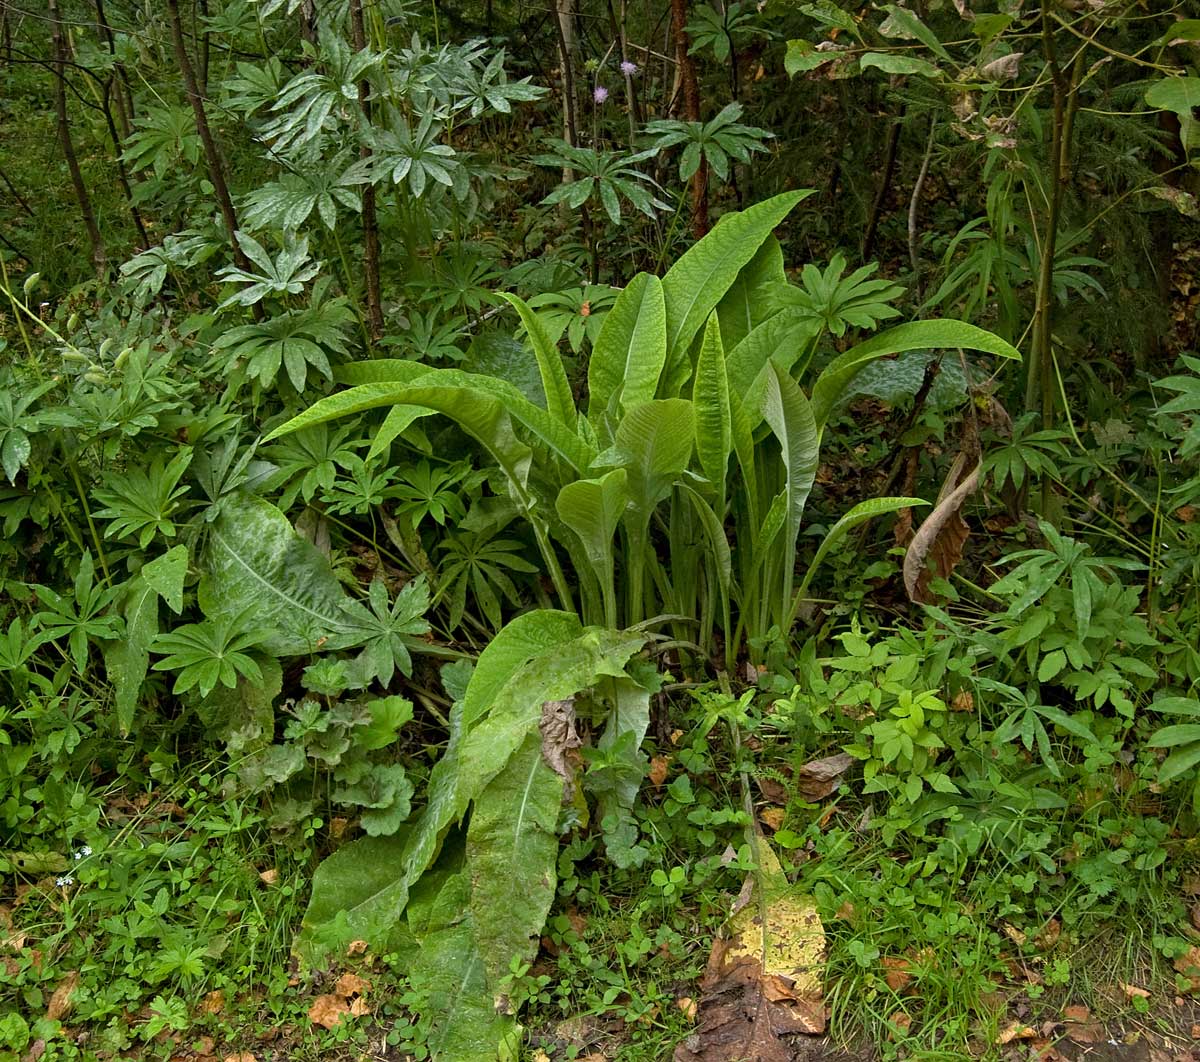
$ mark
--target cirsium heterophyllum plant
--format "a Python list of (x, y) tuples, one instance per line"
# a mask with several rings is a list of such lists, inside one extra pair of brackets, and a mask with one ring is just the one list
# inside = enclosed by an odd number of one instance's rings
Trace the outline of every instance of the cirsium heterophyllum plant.
[(727, 663), (732, 664), (741, 641), (791, 627), (818, 565), (851, 528), (877, 515), (922, 503), (916, 498), (874, 498), (856, 505), (831, 528), (804, 574), (797, 577), (798, 543), (816, 474), (822, 434), (858, 372), (875, 359), (913, 349), (958, 346), (1016, 359), (1016, 350), (989, 332), (954, 321), (914, 321), (883, 332), (830, 359), (805, 393), (794, 375), (806, 370), (827, 323), (788, 309), (782, 252), (771, 231), (809, 192), (788, 193), (731, 216), (685, 254), (662, 278), (640, 273), (620, 293), (595, 341), (588, 369), (588, 405), (577, 409), (560, 355), (533, 309), (514, 295), (503, 295), (521, 317), (540, 371), (544, 404), (533, 402), (507, 382), (488, 376), (381, 359), (341, 369), (350, 389), (320, 401), (273, 432), (271, 438), (371, 408), (393, 407), (379, 434), (392, 439), (423, 409), (444, 413), (481, 444), (504, 474), (509, 496), (528, 522), (559, 601), (588, 621), (616, 627), (664, 614), (696, 618), (705, 648), (717, 628), (724, 632)]

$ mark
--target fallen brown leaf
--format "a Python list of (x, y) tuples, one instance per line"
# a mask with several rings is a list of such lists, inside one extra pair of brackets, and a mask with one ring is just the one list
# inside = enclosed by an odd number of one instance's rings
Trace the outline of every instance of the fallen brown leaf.
[(759, 789), (764, 799), (774, 804), (787, 805), (789, 798), (788, 788), (781, 782), (773, 778), (762, 777), (756, 780)]
[(824, 933), (811, 898), (797, 893), (788, 881), (767, 840), (759, 838), (760, 869), (749, 876), (726, 927), (713, 946), (702, 982), (697, 1029), (675, 1049), (674, 1062), (732, 1062), (736, 1059), (753, 1059), (757, 1062), (792, 1062), (793, 1051), (780, 1037), (791, 1034), (824, 1032), (825, 1022), (824, 999), (820, 976), (824, 952)]
[(362, 1016), (370, 1012), (370, 1007), (363, 996), (358, 996), (351, 1002), (349, 1011), (352, 1016)]
[(63, 979), (53, 993), (48, 1003), (45, 1018), (50, 1021), (61, 1021), (71, 1009), (72, 1001), (72, 995), (79, 982), (79, 971), (71, 971)]
[(1090, 1021), (1091, 1015), (1090, 1009), (1084, 1005), (1071, 1005), (1064, 1008), (1063, 1013), (1063, 1017), (1066, 1022), (1082, 1023)]
[(648, 774), (648, 778), (652, 785), (659, 787), (664, 783), (668, 775), (669, 763), (669, 759), (664, 756), (655, 756), (651, 758)]
[(1066, 1027), (1066, 1034), (1072, 1041), (1082, 1044), (1098, 1044), (1107, 1041), (1109, 1037), (1109, 1033), (1101, 1023), (1088, 1021), (1080, 1023), (1069, 1023)]
[(912, 980), (911, 965), (908, 959), (901, 956), (885, 956), (881, 962), (885, 970), (885, 981), (890, 989), (895, 992), (901, 992)]
[(1173, 965), (1176, 971), (1189, 979), (1190, 983), (1186, 990), (1190, 994), (1200, 991), (1200, 947), (1192, 946), (1186, 953), (1175, 958)]
[(1150, 994), (1148, 990), (1132, 984), (1120, 983), (1121, 992), (1129, 999), (1140, 998), (1149, 998)]
[(224, 1062), (257, 1062), (256, 1056), (252, 1052), (244, 1051), (225, 1056)]
[(365, 994), (369, 987), (369, 982), (357, 975), (349, 972), (343, 974), (336, 983), (334, 991), (344, 997)]
[(339, 1025), (343, 1016), (350, 1013), (350, 1009), (343, 995), (327, 994), (316, 997), (308, 1013), (308, 1017), (311, 1023), (330, 1029), (334, 1028)]
[(676, 1004), (677, 1007), (689, 1021), (694, 1021), (697, 1013), (697, 1006), (696, 1001), (691, 997), (685, 996), (677, 999)]
[(1018, 1021), (1014, 1021), (1007, 1026), (998, 1034), (994, 1042), (998, 1045), (1005, 1045), (1018, 1040), (1033, 1039), (1037, 1038), (1037, 1032), (1033, 1028)]
[(906, 1037), (911, 1029), (913, 1019), (911, 1015), (904, 1011), (898, 1011), (887, 1019), (889, 1026), (888, 1039), (893, 1042), (898, 1038)]
[(347, 957), (355, 957), (363, 954), (367, 951), (369, 946), (367, 941), (363, 940), (354, 940), (349, 943), (346, 950)]
[(758, 816), (761, 822), (773, 832), (776, 832), (781, 829), (786, 818), (786, 809), (778, 807), (765, 807), (759, 811)]
[(808, 762), (798, 769), (796, 783), (799, 793), (808, 800), (815, 802), (831, 795), (838, 787), (844, 774), (854, 762), (853, 757), (843, 753)]
[(959, 691), (954, 697), (951, 703), (951, 709), (960, 712), (970, 712), (974, 711), (974, 700), (973, 693), (969, 690), (963, 690)]
[[(224, 991), (218, 989), (207, 993), (203, 999), (202, 1008), (207, 1014), (219, 1014), (224, 1010), (226, 999)], [(201, 1053), (213, 1053), (210, 1051)]]
[(277, 868), (270, 868), (259, 873), (260, 880), (265, 884), (269, 886), (273, 886), (277, 884), (280, 876)]
[(1044, 951), (1053, 949), (1060, 939), (1062, 927), (1060, 921), (1055, 918), (1051, 918), (1035, 938), (1039, 948)]

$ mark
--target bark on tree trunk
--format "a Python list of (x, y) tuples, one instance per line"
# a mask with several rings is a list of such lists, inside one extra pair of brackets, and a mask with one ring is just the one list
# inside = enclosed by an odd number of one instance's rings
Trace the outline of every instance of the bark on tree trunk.
[[(364, 187), (362, 199), (362, 219), (364, 239), (364, 266), (368, 322), (371, 339), (377, 341), (383, 333), (380, 274), (380, 250), (375, 189), (371, 183)], [(355, 50), (362, 52), (366, 47), (366, 37), (362, 6), (362, 0), (351, 0), (350, 13), (351, 29)], [(369, 126), (371, 121), (370, 84), (364, 79), (358, 85), (358, 99), (366, 121)], [(364, 144), (360, 149), (360, 156), (365, 158), (371, 155), (371, 149)]]
[(120, 90), (115, 94), (118, 102), (117, 114), (122, 140), (128, 138), (131, 132), (131, 124), (134, 117), (133, 94), (128, 72), (123, 63), (116, 62), (116, 47), (115, 36), (106, 16), (103, 0), (94, 0), (98, 27), (111, 55), (114, 59), (114, 69), (120, 81)]
[(98, 226), (87, 188), (82, 175), (72, 141), (67, 109), (65, 83), (65, 66), (67, 59), (67, 52), (60, 19), (57, 0), (48, 0), (47, 7), (51, 32), (52, 56), (55, 70), (54, 89), (58, 136), (92, 250), (92, 261), (98, 278), (103, 279), (106, 273), (107, 257), (103, 238)]
[[(671, 0), (672, 18), (674, 24), (677, 67), (683, 90), (686, 120), (694, 122), (700, 121), (700, 108), (698, 86), (694, 64), (689, 54), (690, 40), (686, 30), (687, 18), (687, 0)], [(707, 233), (709, 228), (708, 209), (708, 171), (706, 162), (702, 160), (690, 183), (692, 223), (693, 234), (698, 239)]]
[(199, 91), (193, 69), (185, 47), (178, 0), (166, 0), (172, 31), (176, 56), (193, 111), (198, 134), (201, 140), (211, 181), (230, 239), (234, 260), (240, 269), (249, 270), (250, 264), (237, 242), (236, 235), (238, 227), (236, 214), (227, 185), (223, 161), (208, 123), (203, 101)]

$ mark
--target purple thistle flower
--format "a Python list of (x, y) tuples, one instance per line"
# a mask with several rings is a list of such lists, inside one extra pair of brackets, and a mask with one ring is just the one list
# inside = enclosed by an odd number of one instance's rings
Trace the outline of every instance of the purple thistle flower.
[(602, 85), (596, 85), (593, 91), (593, 99), (596, 104), (602, 104), (606, 102), (609, 94), (608, 89)]
[(619, 68), (623, 76), (628, 77), (634, 76), (638, 71), (638, 67), (636, 63), (624, 59), (620, 64)]

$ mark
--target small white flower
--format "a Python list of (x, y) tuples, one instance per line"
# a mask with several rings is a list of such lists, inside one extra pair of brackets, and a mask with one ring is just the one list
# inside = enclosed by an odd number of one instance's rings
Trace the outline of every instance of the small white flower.
[(56, 878), (55, 885), (61, 888), (66, 888), (74, 885), (74, 878), (70, 875), (65, 875)]
[(74, 859), (77, 861), (90, 857), (92, 854), (92, 850), (90, 846), (84, 845), (81, 849), (74, 854)]

